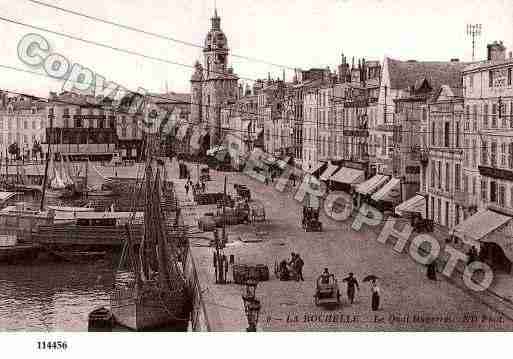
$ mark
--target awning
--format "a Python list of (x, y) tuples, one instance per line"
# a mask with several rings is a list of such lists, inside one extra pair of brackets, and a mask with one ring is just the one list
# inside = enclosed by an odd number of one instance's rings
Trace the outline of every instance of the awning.
[(513, 218), (490, 210), (485, 210), (475, 214), (454, 227), (454, 234), (463, 239), (462, 234), (467, 238), (477, 241), (481, 240), (485, 236), (495, 230)]
[(181, 124), (176, 134), (176, 138), (181, 141), (182, 140), (183, 140), (186, 135), (187, 131), (189, 127), (189, 124), (185, 123), (183, 124)]
[(369, 195), (373, 193), (384, 184), (388, 181), (388, 176), (380, 175), (379, 174), (374, 176), (366, 181), (356, 186), (356, 192), (365, 195)]
[(397, 206), (396, 205), (395, 211), (399, 216), (403, 215), (402, 211), (403, 212), (416, 213), (420, 213), (424, 219), (426, 217), (425, 213), (426, 201), (424, 197), (420, 195), (415, 195)]
[(354, 184), (362, 182), (364, 179), (364, 172), (360, 170), (355, 169), (346, 167), (343, 167), (328, 179), (332, 181), (347, 184)]
[(216, 146), (206, 151), (207, 155), (211, 156), (216, 154), (217, 152), (222, 151), (226, 151), (226, 148), (223, 146)]
[(311, 166), (311, 167), (306, 170), (304, 171), (309, 174), (313, 174), (314, 173), (320, 169), (324, 166), (325, 166), (325, 163), (317, 162), (316, 164), (312, 165)]
[(274, 156), (270, 156), (266, 157), (265, 156), (262, 158), (262, 162), (268, 165), (271, 165), (275, 163), (276, 162), (276, 158)]
[(320, 177), (320, 180), (324, 180), (325, 181), (329, 179), (339, 168), (339, 166), (334, 165), (330, 163), (328, 163), (328, 165), (326, 169), (322, 174)]
[(382, 201), (394, 203), (400, 203), (400, 179), (396, 178), (393, 178), (380, 189), (371, 196), (372, 200), (377, 201)]
[(0, 202), (2, 202), (6, 201), (11, 198), (17, 194), (16, 192), (0, 192)]

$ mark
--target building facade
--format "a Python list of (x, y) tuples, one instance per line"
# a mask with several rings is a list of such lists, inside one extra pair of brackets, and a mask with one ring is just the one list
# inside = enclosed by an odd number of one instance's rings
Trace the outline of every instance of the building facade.
[(5, 158), (11, 158), (12, 156), (8, 151), (11, 144), (18, 144), (19, 156), (25, 160), (37, 159), (41, 158), (41, 153), (37, 150), (43, 148), (38, 146), (45, 141), (46, 115), (46, 103), (44, 100), (30, 96), (24, 96), (18, 95), (9, 97), (8, 93), (1, 92), (0, 125), (0, 147), (1, 153), (0, 157)]
[(474, 201), (468, 204), (472, 208), (476, 205), (480, 208), (485, 208), (491, 205), (502, 209), (513, 208), (513, 88), (512, 80), (513, 62), (511, 55), (506, 59), (506, 49), (500, 41), (488, 45), (487, 60), (467, 66), (463, 73), (465, 105), (465, 130), (470, 133), (465, 139), (465, 150), (464, 183), (463, 187), (472, 193)]
[(204, 42), (203, 53), (203, 65), (196, 61), (194, 73), (191, 78), (191, 123), (200, 127), (199, 132), (204, 130), (208, 132), (209, 136), (210, 147), (217, 145), (222, 141), (220, 134), (221, 122), (221, 108), (232, 102), (237, 98), (238, 86), (237, 87), (238, 78), (233, 72), (232, 68), (228, 66), (229, 52), (227, 38), (221, 29), (221, 20), (216, 9), (214, 15), (211, 19), (211, 29), (207, 34)]

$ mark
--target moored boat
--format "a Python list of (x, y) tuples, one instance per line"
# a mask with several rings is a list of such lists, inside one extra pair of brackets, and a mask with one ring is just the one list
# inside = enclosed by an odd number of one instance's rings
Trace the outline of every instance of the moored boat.
[(180, 325), (186, 326), (188, 318), (186, 311), (187, 294), (183, 272), (179, 264), (177, 250), (168, 240), (167, 235), (163, 222), (161, 204), (161, 169), (153, 170), (151, 163), (151, 149), (150, 147), (145, 173), (145, 189), (144, 236), (133, 235), (130, 224), (127, 224), (128, 239), (125, 243), (124, 252), (128, 254), (122, 257), (122, 265), (123, 259), (128, 258), (131, 276), (128, 281), (117, 281), (111, 298), (111, 308), (115, 321), (121, 325), (137, 331), (151, 330), (161, 327)]

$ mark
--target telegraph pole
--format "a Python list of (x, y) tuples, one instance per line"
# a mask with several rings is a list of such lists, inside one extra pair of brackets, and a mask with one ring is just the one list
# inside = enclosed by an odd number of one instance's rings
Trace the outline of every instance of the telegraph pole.
[(475, 59), (475, 38), (481, 36), (482, 24), (467, 24), (467, 27), (466, 34), (472, 38), (472, 61), (476, 60)]

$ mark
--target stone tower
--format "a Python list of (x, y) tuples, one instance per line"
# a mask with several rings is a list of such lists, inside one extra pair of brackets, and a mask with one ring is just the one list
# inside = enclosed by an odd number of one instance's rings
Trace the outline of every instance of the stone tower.
[(199, 64), (195, 64), (195, 71), (191, 79), (191, 89), (192, 93), (191, 100), (191, 115), (194, 122), (200, 123), (202, 127), (208, 130), (210, 135), (210, 147), (217, 145), (221, 141), (220, 134), (221, 125), (220, 118), (220, 111), (223, 106), (230, 101), (234, 101), (237, 97), (237, 86), (238, 78), (228, 66), (228, 62), (229, 50), (226, 37), (221, 28), (221, 20), (217, 13), (217, 8), (211, 20), (211, 28), (207, 34), (205, 39), (203, 51), (203, 67)]
[(191, 81), (191, 124), (198, 124), (202, 121), (203, 105), (203, 68), (201, 64), (197, 61), (195, 65), (195, 69), (190, 81)]

